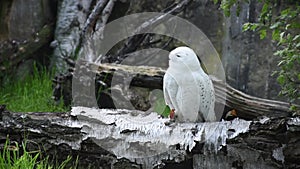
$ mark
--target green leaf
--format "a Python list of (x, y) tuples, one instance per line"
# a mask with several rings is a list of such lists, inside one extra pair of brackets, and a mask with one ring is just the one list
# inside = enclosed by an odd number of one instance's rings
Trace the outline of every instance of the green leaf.
[(272, 39), (276, 41), (279, 41), (280, 39), (280, 34), (278, 29), (276, 29), (272, 31)]
[(259, 31), (260, 35), (260, 39), (264, 39), (265, 38), (267, 34), (267, 30), (265, 29), (263, 29)]
[(213, 0), (215, 5), (216, 4), (220, 1), (218, 0)]
[(274, 72), (270, 75), (273, 76), (274, 76), (280, 72), (277, 71), (272, 71)]
[(288, 60), (286, 64), (285, 63), (286, 68), (291, 70), (293, 68), (293, 64), (294, 65), (292, 60)]
[(228, 17), (230, 16), (230, 10), (229, 9), (225, 9), (224, 12), (225, 16)]
[(168, 117), (168, 115), (169, 115), (171, 110), (169, 106), (167, 105), (166, 105), (164, 110), (162, 114), (164, 117)]
[(269, 4), (268, 3), (264, 3), (263, 7), (261, 12), (263, 13), (267, 13), (269, 10)]
[(297, 106), (293, 105), (289, 108), (291, 111), (296, 111), (297, 110)]
[(281, 60), (278, 64), (278, 66), (281, 66), (287, 62), (285, 60)]
[(288, 33), (286, 37), (287, 40), (290, 41), (292, 40), (292, 37), (290, 33)]
[(298, 75), (298, 80), (300, 80), (300, 72)]
[(285, 75), (281, 75), (277, 77), (277, 81), (280, 85), (284, 85), (284, 84), (286, 80), (284, 76)]
[(242, 31), (248, 31), (250, 29), (250, 25), (251, 25), (248, 21), (248, 23), (243, 24)]
[(289, 16), (290, 11), (289, 7), (288, 9), (282, 10), (281, 13), (280, 18), (284, 20), (285, 19)]
[(300, 35), (296, 35), (293, 39), (293, 41), (297, 41), (300, 37)]
[(258, 27), (260, 25), (256, 24), (251, 24), (250, 30), (251, 29), (253, 31), (255, 31)]
[(281, 15), (288, 15), (289, 11), (290, 13), (290, 8), (288, 8), (286, 9), (281, 11)]
[(292, 28), (299, 29), (300, 29), (300, 23), (296, 22), (292, 22), (290, 27)]
[(277, 22), (273, 24), (270, 26), (270, 29), (274, 29), (278, 28), (281, 24), (281, 22)]
[(286, 41), (284, 37), (285, 36), (285, 32), (281, 32), (280, 35), (280, 40), (279, 41), (280, 43), (284, 43)]
[(230, 15), (230, 11), (231, 7), (237, 3), (237, 0), (222, 0), (221, 3), (220, 7), (222, 8), (224, 13), (226, 17), (229, 17)]

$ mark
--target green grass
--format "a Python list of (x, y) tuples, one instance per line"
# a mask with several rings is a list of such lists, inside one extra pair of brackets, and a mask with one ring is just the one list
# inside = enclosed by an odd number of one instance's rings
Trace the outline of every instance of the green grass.
[[(72, 167), (67, 167), (68, 164), (71, 163), (71, 157), (68, 156), (66, 160), (59, 164), (55, 165), (50, 163), (48, 159), (48, 157), (42, 158), (41, 152), (39, 151), (28, 152), (25, 147), (26, 147), (26, 143), (24, 143), (20, 146), (16, 142), (13, 144), (8, 141), (7, 140), (3, 148), (2, 152), (0, 152), (0, 169), (63, 169), (68, 168), (70, 169), (77, 168), (78, 160), (75, 161), (75, 165)], [(21, 146), (22, 148), (22, 155), (20, 155), (20, 148)]]
[(16, 112), (64, 112), (69, 110), (61, 104), (56, 106), (51, 98), (52, 94), (52, 81), (51, 81), (53, 73), (48, 71), (45, 69), (41, 69), (40, 71), (35, 67), (32, 75), (25, 77), (21, 80), (13, 80), (9, 77), (4, 80), (1, 85), (0, 92), (0, 104), (5, 104), (8, 110)]
[[(53, 72), (46, 71), (46, 69), (42, 69), (38, 70), (35, 65), (33, 74), (22, 78), (22, 80), (15, 80), (9, 76), (1, 82), (0, 87), (0, 105), (4, 103), (9, 111), (20, 112), (64, 112), (69, 111), (63, 104), (55, 105), (53, 100), (51, 99), (52, 95), (52, 82)], [(0, 147), (1, 151), (0, 152), (0, 169), (53, 169), (76, 168), (77, 160), (75, 166), (71, 167), (66, 167), (71, 161), (71, 157), (67, 157), (67, 159), (61, 163), (56, 165), (49, 162), (48, 157), (43, 157), (40, 150), (29, 152), (25, 149), (26, 147), (26, 142), (19, 145), (15, 142), (11, 144), (8, 140), (3, 147)]]

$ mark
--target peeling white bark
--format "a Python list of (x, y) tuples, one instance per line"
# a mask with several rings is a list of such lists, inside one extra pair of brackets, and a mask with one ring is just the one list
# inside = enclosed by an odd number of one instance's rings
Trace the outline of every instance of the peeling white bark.
[(52, 60), (52, 66), (56, 67), (58, 72), (65, 72), (68, 68), (65, 62), (62, 57), (73, 56), (80, 39), (80, 34), (86, 20), (89, 8), (91, 4), (91, 0), (83, 0), (85, 1), (77, 0), (64, 0), (59, 3), (58, 11), (57, 20), (54, 38), (55, 38), (54, 42), (51, 44), (55, 44), (54, 49)]
[(77, 124), (68, 124), (82, 127), (82, 132), (86, 133), (86, 137), (91, 137), (98, 145), (111, 152), (119, 157), (124, 157), (135, 161), (142, 160), (140, 164), (145, 164), (145, 159), (150, 160), (142, 157), (151, 157), (152, 161), (147, 161), (146, 165), (148, 162), (150, 167), (162, 160), (171, 159), (177, 159), (180, 161), (187, 151), (191, 151), (195, 146), (197, 142), (204, 143), (205, 148), (204, 149), (207, 153), (210, 152), (217, 153), (221, 146), (226, 144), (226, 139), (234, 138), (239, 134), (248, 131), (250, 122), (245, 120), (237, 119), (231, 122), (227, 121), (208, 123), (172, 123), (169, 125), (165, 125), (170, 119), (163, 118), (154, 112), (146, 114), (140, 111), (97, 109), (82, 107), (73, 107), (71, 115), (77, 116), (79, 120)]

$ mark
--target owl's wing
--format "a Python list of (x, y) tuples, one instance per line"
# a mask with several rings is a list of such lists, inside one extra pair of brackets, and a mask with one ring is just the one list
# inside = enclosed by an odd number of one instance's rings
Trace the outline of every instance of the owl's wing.
[(163, 85), (164, 98), (167, 105), (172, 109), (178, 109), (178, 104), (176, 100), (176, 96), (178, 91), (178, 85), (173, 77), (168, 73), (167, 72), (164, 76)]
[(208, 84), (209, 88), (208, 86), (209, 89), (207, 90), (209, 91), (208, 96), (209, 94), (211, 99), (210, 100), (211, 104), (210, 104), (208, 113), (206, 118), (205, 121), (212, 122), (217, 121), (216, 118), (216, 114), (214, 110), (215, 104), (215, 93), (213, 84), (211, 80), (212, 79), (209, 79)]
[(215, 93), (213, 85), (208, 75), (202, 75), (202, 77), (200, 81), (198, 81), (198, 82), (200, 89), (200, 96), (201, 94), (200, 101), (200, 106), (199, 111), (204, 119), (204, 120), (209, 122), (214, 121), (216, 121), (216, 118), (214, 110), (215, 105)]

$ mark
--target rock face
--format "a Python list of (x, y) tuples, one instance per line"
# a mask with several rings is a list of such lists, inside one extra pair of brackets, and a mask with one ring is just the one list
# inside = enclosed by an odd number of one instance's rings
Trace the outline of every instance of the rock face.
[(271, 75), (273, 71), (277, 70), (277, 63), (278, 59), (273, 54), (274, 47), (272, 44), (270, 37), (268, 37), (264, 40), (260, 40), (258, 34), (251, 32), (242, 32), (242, 27), (245, 22), (254, 22), (258, 20), (258, 13), (262, 5), (255, 1), (250, 1), (250, 4), (243, 4), (239, 16), (236, 13), (236, 8), (232, 9), (230, 17), (225, 17), (222, 11), (218, 10), (218, 7), (211, 1), (201, 0), (197, 0), (198, 7), (192, 9), (193, 13), (191, 16), (187, 16), (189, 20), (199, 27), (209, 38), (219, 53), (226, 73), (226, 79), (229, 84), (237, 89), (254, 96), (272, 99), (281, 99), (277, 97), (280, 88), (276, 81), (276, 77), (272, 77)]
[(12, 0), (10, 1), (0, 1), (0, 67), (1, 69), (0, 78), (2, 78), (2, 73), (16, 75), (16, 79), (21, 79), (32, 71), (33, 63), (33, 59), (46, 65), (51, 52), (49, 46), (50, 41), (53, 39), (53, 31), (56, 12), (57, 0)]
[(278, 93), (280, 88), (276, 81), (276, 77), (272, 77), (271, 75), (277, 68), (278, 58), (272, 54), (275, 48), (273, 45), (270, 36), (263, 40), (260, 40), (258, 34), (249, 32), (242, 32), (242, 23), (257, 21), (258, 19), (257, 13), (260, 8), (260, 4), (250, 3), (250, 5), (243, 5), (243, 7), (239, 19), (236, 15), (234, 10), (230, 19), (226, 19), (226, 28), (223, 50), (223, 61), (227, 75), (228, 82), (237, 88), (250, 94), (260, 97), (274, 99), (278, 99)]
[(5, 40), (11, 40), (22, 41), (32, 37), (36, 33), (46, 24), (54, 20), (56, 13), (56, 1), (48, 0), (29, 0), (25, 1), (21, 0), (14, 0), (12, 1), (1, 1), (0, 4), (2, 10), (0, 14), (2, 18), (0, 22), (0, 41)]

